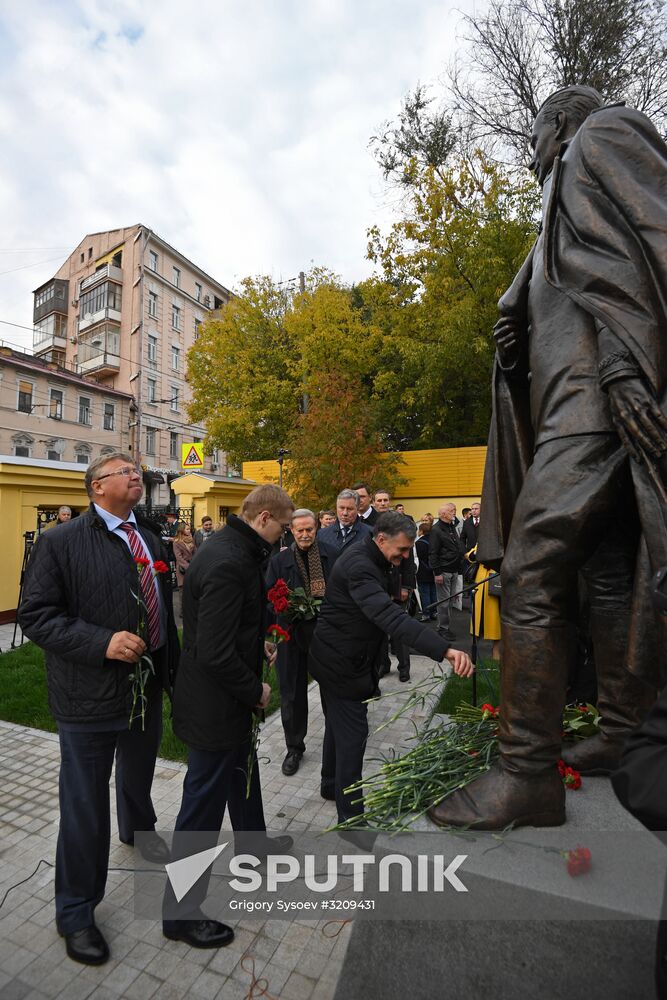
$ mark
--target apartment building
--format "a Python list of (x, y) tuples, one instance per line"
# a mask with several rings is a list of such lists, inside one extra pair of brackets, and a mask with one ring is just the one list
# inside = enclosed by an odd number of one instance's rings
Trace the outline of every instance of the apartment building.
[(131, 395), (72, 373), (54, 363), (0, 344), (0, 454), (26, 458), (86, 465), (102, 455), (121, 450), (128, 451), (133, 404)]
[[(188, 423), (185, 406), (191, 397), (186, 376), (186, 355), (207, 315), (229, 301), (230, 292), (145, 226), (139, 225), (87, 235), (53, 276), (34, 292), (34, 352), (37, 357), (96, 381), (99, 385), (133, 395), (136, 407), (129, 425), (128, 447), (145, 469), (146, 495), (154, 505), (173, 500), (169, 482), (181, 473), (181, 443), (204, 440), (205, 427)], [(207, 455), (204, 472), (224, 476), (229, 473), (224, 455)]]

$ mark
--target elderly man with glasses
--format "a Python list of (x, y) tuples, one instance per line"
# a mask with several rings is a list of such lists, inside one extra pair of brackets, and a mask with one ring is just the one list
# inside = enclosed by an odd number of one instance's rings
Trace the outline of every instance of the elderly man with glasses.
[[(156, 817), (151, 800), (151, 786), (162, 729), (162, 689), (170, 692), (179, 653), (169, 576), (158, 571), (167, 554), (153, 529), (132, 512), (143, 492), (142, 476), (130, 455), (117, 453), (98, 459), (87, 468), (84, 481), (91, 504), (87, 512), (41, 537), (29, 563), (19, 621), (25, 634), (45, 650), (49, 707), (58, 724), (61, 751), (60, 792), (60, 825), (55, 864), (56, 924), (72, 960), (98, 966), (109, 958), (109, 949), (94, 920), (94, 910), (104, 896), (110, 845), (109, 782), (114, 761), (119, 838), (131, 846), (136, 831), (155, 831)], [(144, 716), (133, 709), (132, 677), (139, 659), (149, 651), (155, 671), (148, 678)], [(154, 833), (141, 848), (145, 858), (162, 864), (169, 859), (167, 845)], [(139, 591), (145, 608), (140, 616)]]

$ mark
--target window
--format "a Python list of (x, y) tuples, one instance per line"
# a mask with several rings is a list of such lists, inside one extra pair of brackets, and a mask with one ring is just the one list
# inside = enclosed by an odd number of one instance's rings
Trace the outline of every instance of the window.
[(156, 438), (156, 432), (155, 428), (147, 427), (146, 430), (146, 452), (148, 455), (155, 456)]
[(156, 403), (156, 386), (157, 384), (155, 379), (147, 378), (147, 403)]
[(201, 332), (202, 320), (195, 318), (194, 323), (194, 337), (195, 341), (198, 339)]
[(88, 258), (89, 260), (92, 259), (93, 254), (93, 250), (92, 247), (88, 249)]
[(30, 458), (30, 450), (28, 446), (19, 445), (15, 445), (15, 449), (14, 449), (16, 457), (23, 457)]
[(170, 398), (171, 407), (170, 407), (172, 411), (178, 411), (179, 407), (179, 387), (171, 385), (171, 389)]
[(152, 271), (157, 272), (158, 268), (158, 255), (155, 251), (149, 250), (149, 262), (148, 266)]
[(32, 412), (33, 384), (27, 381), (20, 381), (19, 386), (17, 408), (18, 412), (30, 413)]
[(51, 388), (50, 391), (49, 417), (53, 419), (61, 420), (63, 416), (63, 391), (61, 390)]
[(112, 431), (114, 430), (115, 416), (115, 404), (107, 402), (104, 403), (103, 425), (103, 429)]
[(177, 305), (172, 304), (172, 327), (176, 330), (180, 330), (181, 314), (181, 310)]
[(148, 335), (148, 341), (147, 352), (148, 362), (153, 365), (157, 365), (157, 337), (153, 335)]
[(178, 459), (178, 434), (174, 432), (170, 432), (170, 459)]
[(60, 461), (61, 457), (60, 453), (58, 451), (47, 449), (47, 459), (53, 461)]
[(202, 302), (202, 297), (203, 289), (201, 284), (195, 281), (195, 297), (197, 302)]
[(93, 315), (106, 309), (120, 311), (122, 302), (122, 286), (109, 282), (104, 282), (89, 291), (84, 292), (80, 297), (79, 312), (80, 318), (83, 319), (89, 314)]
[(154, 318), (157, 318), (157, 307), (158, 297), (157, 293), (153, 292), (149, 292), (148, 309), (148, 315)]
[(174, 266), (172, 268), (172, 281), (175, 287), (180, 287), (181, 271), (178, 267)]
[(89, 455), (84, 452), (76, 452), (76, 460), (78, 464), (83, 464), (87, 465), (89, 462)]
[(172, 346), (171, 351), (171, 366), (172, 370), (177, 371), (179, 370), (180, 349), (176, 347)]
[(91, 401), (89, 397), (79, 396), (79, 404), (78, 421), (80, 424), (89, 425), (91, 424)]

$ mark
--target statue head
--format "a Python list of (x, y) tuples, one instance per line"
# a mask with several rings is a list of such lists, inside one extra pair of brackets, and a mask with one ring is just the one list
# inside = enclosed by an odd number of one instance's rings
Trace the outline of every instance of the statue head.
[(562, 144), (573, 137), (581, 125), (592, 112), (603, 107), (605, 103), (601, 94), (591, 86), (573, 85), (555, 92), (545, 100), (539, 110), (534, 122), (530, 143), (532, 156), (529, 168), (536, 176), (541, 186), (551, 171), (553, 164)]

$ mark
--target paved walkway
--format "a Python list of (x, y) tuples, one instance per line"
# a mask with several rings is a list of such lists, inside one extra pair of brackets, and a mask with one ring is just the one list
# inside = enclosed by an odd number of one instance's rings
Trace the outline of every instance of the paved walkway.
[[(42, 858), (53, 863), (57, 833), (59, 749), (56, 735), (0, 722), (0, 901), (9, 887), (27, 878), (28, 882), (12, 891), (0, 909), (0, 997), (4, 1000), (59, 998), (63, 1000), (117, 1000), (121, 998), (172, 1000), (241, 1000), (265, 996), (283, 1000), (332, 1000), (348, 941), (350, 925), (328, 921), (242, 919), (235, 923), (235, 942), (220, 951), (200, 951), (164, 939), (158, 922), (135, 919), (132, 908), (133, 874), (110, 871), (106, 897), (97, 909), (97, 920), (108, 939), (113, 958), (102, 968), (83, 967), (68, 960), (54, 925), (53, 870), (42, 865), (38, 873), (29, 878)], [(296, 776), (285, 779), (280, 770), (285, 751), (279, 713), (272, 717), (263, 729), (261, 753), (271, 760), (261, 765), (264, 803), (268, 829), (295, 831), (324, 828), (335, 822), (335, 805), (319, 798), (319, 775), (323, 722), (317, 685), (311, 685), (308, 751)], [(180, 802), (184, 766), (159, 760), (152, 792), (160, 829), (172, 830)], [(384, 693), (400, 692), (400, 696), (383, 698), (371, 705), (369, 715), (371, 732), (394, 713), (411, 686), (429, 675), (434, 663), (413, 655), (411, 684), (400, 684), (395, 668), (382, 682)], [(405, 717), (370, 738), (367, 759), (398, 745), (415, 730)], [(134, 851), (119, 843), (113, 828), (110, 867), (133, 868)], [(256, 976), (267, 981), (252, 991), (252, 965)], [(427, 713), (419, 708), (412, 716), (418, 722)], [(0, 646), (7, 651), (9, 644), (0, 633)]]

